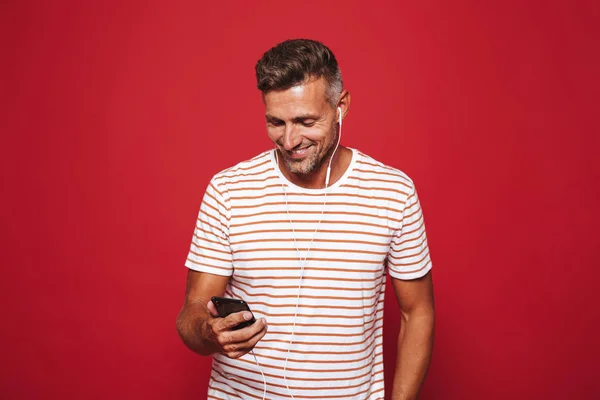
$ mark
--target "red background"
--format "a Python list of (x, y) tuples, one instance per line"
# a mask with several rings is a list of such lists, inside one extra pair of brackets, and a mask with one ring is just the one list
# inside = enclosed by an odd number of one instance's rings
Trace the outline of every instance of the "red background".
[[(437, 308), (437, 328), (433, 362), (420, 399), (599, 399), (598, 375), (599, 339), (599, 147), (599, 14), (594, 2), (444, 2), (233, 2), (131, 2), (3, 1), (0, 7), (2, 32), (1, 240), (2, 244), (0, 397), (7, 399), (67, 398), (96, 399), (204, 399), (210, 361), (187, 351), (175, 332), (175, 319), (183, 300), (186, 256), (203, 190), (213, 174), (270, 147), (264, 126), (263, 108), (254, 80), (253, 65), (266, 49), (287, 38), (308, 37), (324, 41), (336, 54), (354, 101), (344, 127), (344, 143), (406, 172), (415, 180), (425, 212), (433, 260)], [(391, 296), (386, 307), (386, 360), (389, 389), (399, 320), (397, 307)]]

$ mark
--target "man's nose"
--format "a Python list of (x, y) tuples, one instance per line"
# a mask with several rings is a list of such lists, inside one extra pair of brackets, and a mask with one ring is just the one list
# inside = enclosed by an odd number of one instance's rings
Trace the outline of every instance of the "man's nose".
[(283, 141), (283, 148), (288, 151), (290, 151), (300, 144), (302, 142), (302, 138), (297, 127), (292, 124), (286, 124), (285, 128), (282, 143)]

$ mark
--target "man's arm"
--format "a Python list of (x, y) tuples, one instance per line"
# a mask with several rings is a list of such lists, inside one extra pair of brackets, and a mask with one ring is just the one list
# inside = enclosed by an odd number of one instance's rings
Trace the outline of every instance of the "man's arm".
[(177, 329), (184, 343), (192, 350), (199, 354), (207, 356), (220, 351), (231, 358), (238, 358), (250, 351), (263, 336), (266, 332), (266, 322), (262, 319), (245, 328), (237, 330), (231, 330), (236, 326), (253, 315), (248, 312), (241, 312), (232, 314), (225, 318), (218, 318), (214, 306), (210, 300), (214, 296), (222, 296), (225, 290), (230, 277), (194, 271), (190, 269), (188, 273), (186, 288), (186, 295), (183, 307), (177, 318)]
[(424, 276), (413, 280), (403, 280), (391, 278), (401, 312), (401, 326), (398, 338), (398, 352), (392, 394), (392, 400), (413, 400), (417, 399), (421, 386), (425, 378), (430, 361), (433, 346), (434, 326), (435, 318), (433, 288), (431, 271)]

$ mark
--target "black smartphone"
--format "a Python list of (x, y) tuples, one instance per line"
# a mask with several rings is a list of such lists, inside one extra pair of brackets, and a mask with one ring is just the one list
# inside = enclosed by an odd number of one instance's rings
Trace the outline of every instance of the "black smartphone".
[[(219, 317), (223, 318), (233, 313), (244, 311), (251, 311), (248, 305), (244, 300), (213, 296), (211, 299), (219, 315)], [(251, 320), (246, 321), (239, 324), (231, 330), (238, 330), (253, 324), (257, 320), (252, 316)]]

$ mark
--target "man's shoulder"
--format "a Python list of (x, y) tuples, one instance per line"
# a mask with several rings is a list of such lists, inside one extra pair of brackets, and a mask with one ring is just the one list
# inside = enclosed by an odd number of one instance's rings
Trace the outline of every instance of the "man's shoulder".
[(225, 184), (238, 181), (240, 178), (253, 176), (262, 174), (270, 170), (271, 156), (271, 150), (267, 150), (250, 159), (242, 161), (231, 167), (223, 170), (214, 175), (213, 181), (219, 184)]
[(360, 173), (365, 175), (365, 177), (370, 179), (374, 182), (385, 182), (390, 184), (394, 184), (402, 186), (411, 190), (414, 188), (414, 182), (406, 173), (399, 169), (379, 161), (361, 151), (355, 150), (358, 155), (356, 162), (355, 170)]

